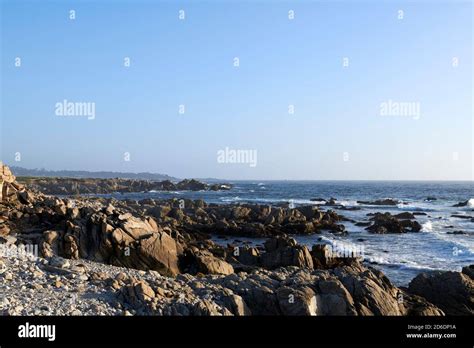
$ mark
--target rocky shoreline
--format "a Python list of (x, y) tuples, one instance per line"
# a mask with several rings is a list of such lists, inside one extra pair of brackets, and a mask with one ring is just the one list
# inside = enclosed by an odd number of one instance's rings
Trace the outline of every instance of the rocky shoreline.
[[(32, 183), (20, 184), (6, 166), (0, 165), (0, 245), (3, 251), (0, 258), (0, 291), (5, 295), (0, 302), (0, 314), (12, 315), (228, 315), (474, 315), (474, 289), (473, 266), (465, 267), (462, 272), (438, 272), (418, 275), (405, 289), (394, 286), (382, 272), (367, 266), (355, 255), (335, 255), (328, 246), (317, 244), (311, 248), (297, 243), (290, 235), (319, 233), (323, 230), (344, 235), (343, 217), (328, 206), (279, 207), (264, 205), (223, 205), (209, 204), (201, 200), (119, 200), (102, 198), (60, 198), (47, 195)], [(367, 230), (373, 233), (415, 233), (421, 229), (413, 216), (395, 216), (388, 214), (374, 214), (365, 221)], [(230, 243), (222, 247), (211, 240), (213, 236), (245, 236), (266, 238), (266, 242), (259, 247), (239, 246)], [(38, 249), (38, 258), (17, 251), (23, 246), (32, 246)], [(131, 182), (113, 178), (124, 185)], [(72, 302), (59, 299), (72, 297)]]
[(233, 186), (230, 184), (219, 183), (213, 184), (209, 184), (193, 179), (186, 179), (175, 183), (169, 180), (160, 181), (116, 178), (112, 179), (80, 178), (22, 177), (17, 180), (20, 184), (27, 185), (29, 189), (35, 190), (44, 194), (53, 195), (68, 195), (91, 194), (127, 193), (136, 192), (165, 191), (211, 191), (228, 190)]

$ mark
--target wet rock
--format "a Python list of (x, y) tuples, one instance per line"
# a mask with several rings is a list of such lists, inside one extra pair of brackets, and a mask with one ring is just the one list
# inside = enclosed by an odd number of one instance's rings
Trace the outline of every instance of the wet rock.
[(323, 198), (311, 198), (310, 201), (321, 202), (326, 202), (327, 200)]
[(458, 230), (454, 231), (447, 232), (447, 234), (456, 235), (463, 235), (468, 234), (464, 231)]
[(392, 199), (388, 198), (390, 199), (384, 199), (372, 201), (357, 201), (357, 203), (367, 205), (373, 205), (390, 206), (394, 206), (400, 204), (400, 201)]
[(409, 219), (407, 220), (415, 219), (415, 217), (413, 213), (407, 212), (404, 212), (394, 215), (395, 218), (400, 219)]
[(473, 219), (473, 217), (468, 215), (454, 214), (452, 214), (451, 217), (453, 217), (463, 219)]
[(417, 232), (421, 230), (421, 226), (418, 222), (409, 220), (399, 220), (394, 216), (389, 213), (377, 213), (369, 220), (374, 221), (372, 225), (366, 228), (366, 230), (372, 233), (382, 234), (389, 233), (398, 233), (413, 232)]
[(453, 207), (464, 207), (468, 205), (469, 204), (469, 200), (465, 200), (467, 201), (460, 202), (456, 204), (453, 205)]

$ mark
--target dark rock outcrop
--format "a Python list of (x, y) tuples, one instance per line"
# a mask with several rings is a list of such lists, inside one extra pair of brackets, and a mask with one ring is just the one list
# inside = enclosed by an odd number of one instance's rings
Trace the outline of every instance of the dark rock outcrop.
[(397, 205), (401, 203), (400, 201), (388, 198), (389, 199), (384, 199), (372, 201), (357, 201), (357, 203), (367, 205), (372, 205), (389, 206), (393, 206)]
[(262, 265), (266, 268), (271, 269), (284, 266), (296, 266), (300, 268), (304, 268), (313, 269), (313, 263), (311, 255), (307, 247), (302, 245), (298, 245), (296, 241), (292, 238), (286, 237), (279, 237), (277, 238), (271, 238), (265, 242), (265, 252), (261, 258)]
[(465, 200), (467, 201), (460, 202), (456, 204), (453, 205), (453, 207), (464, 207), (468, 205), (469, 204), (469, 200)]
[(369, 220), (374, 221), (372, 225), (366, 228), (366, 230), (372, 233), (382, 234), (389, 233), (419, 232), (421, 229), (421, 225), (417, 221), (405, 220), (400, 220), (393, 216), (389, 213), (377, 213)]
[(465, 267), (462, 272), (450, 272), (437, 271), (430, 273), (422, 273), (415, 277), (410, 283), (408, 289), (409, 292), (423, 297), (443, 310), (448, 315), (474, 315), (474, 281), (472, 269), (474, 265), (469, 267)]

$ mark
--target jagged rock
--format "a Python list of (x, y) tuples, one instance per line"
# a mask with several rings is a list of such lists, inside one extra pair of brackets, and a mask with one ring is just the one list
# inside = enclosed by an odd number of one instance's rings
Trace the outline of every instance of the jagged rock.
[(148, 283), (144, 281), (137, 281), (133, 283), (122, 288), (121, 293), (124, 297), (126, 301), (132, 305), (137, 306), (141, 306), (144, 302), (148, 302), (152, 301), (155, 296), (155, 293)]
[(410, 294), (403, 294), (402, 292), (401, 298), (399, 294), (399, 298), (407, 309), (405, 315), (412, 316), (444, 316), (445, 314), (441, 309), (426, 300), (422, 297), (416, 295)]
[(148, 237), (157, 231), (156, 229), (145, 220), (141, 220), (130, 215), (128, 215), (120, 219), (120, 215), (118, 220), (125, 220), (120, 226), (127, 234), (135, 240), (137, 240)]
[(224, 298), (224, 302), (234, 315), (239, 316), (248, 316), (252, 314), (242, 297), (234, 294), (227, 296)]
[(194, 249), (188, 251), (187, 256), (187, 260), (188, 266), (193, 273), (214, 274), (221, 274), (225, 275), (232, 274), (234, 271), (233, 266), (223, 260), (216, 257), (208, 251), (204, 250), (200, 250), (196, 248), (192, 248)]
[(171, 209), (171, 207), (167, 205), (161, 205), (149, 209), (147, 212), (148, 214), (157, 218), (158, 219), (163, 219), (170, 213)]
[(130, 236), (130, 235), (120, 228), (115, 228), (117, 229), (114, 229), (111, 235), (112, 240), (114, 243), (123, 247), (127, 247), (136, 240)]
[(353, 262), (356, 262), (361, 255), (354, 254), (356, 250), (346, 255), (339, 255), (338, 250), (334, 251), (330, 245), (315, 244), (317, 245), (313, 245), (312, 249), (310, 253), (312, 257), (313, 263), (315, 269), (325, 269), (332, 268), (344, 265), (349, 265)]
[(77, 240), (76, 240), (75, 236), (69, 234), (64, 237), (64, 254), (67, 258), (74, 259), (78, 259), (79, 257), (79, 248), (77, 244)]
[(372, 225), (366, 228), (366, 230), (372, 233), (382, 234), (387, 233), (398, 233), (413, 232), (417, 232), (421, 230), (421, 225), (417, 221), (405, 220), (399, 220), (394, 216), (389, 213), (377, 213), (369, 220), (374, 221)]
[(462, 268), (462, 273), (467, 275), (468, 276), (472, 279), (474, 280), (474, 265), (470, 265)]
[[(161, 191), (192, 190), (192, 191), (205, 190), (228, 190), (233, 186), (229, 184), (216, 184), (210, 185), (194, 180), (184, 180), (176, 184), (168, 180), (163, 181), (111, 178), (107, 179), (85, 178), (65, 178), (42, 177), (40, 178), (28, 178), (25, 181), (29, 187), (45, 194), (58, 195), (91, 194), (91, 193), (102, 194), (120, 192), (138, 192)], [(6, 176), (10, 175), (7, 172)]]
[(404, 308), (398, 302), (398, 296), (399, 290), (391, 284), (387, 277), (384, 276), (383, 273), (374, 269), (365, 269), (360, 265), (355, 264), (350, 266), (345, 266), (335, 269), (334, 273), (351, 295), (354, 301), (354, 305), (359, 315), (404, 315)]
[(324, 278), (316, 282), (317, 292), (316, 300), (317, 308), (317, 315), (350, 315), (348, 316), (357, 315), (357, 313), (352, 296), (338, 279)]
[(260, 257), (261, 257), (260, 253), (258, 249), (253, 247), (244, 246), (244, 247), (239, 248), (238, 252), (238, 256), (236, 257), (238, 261), (245, 265), (256, 266), (260, 264)]
[(5, 236), (9, 234), (10, 232), (10, 228), (5, 224), (0, 224), (0, 236)]
[(269, 239), (265, 244), (265, 248), (266, 252), (261, 256), (262, 265), (267, 268), (271, 269), (283, 266), (295, 266), (303, 268), (313, 269), (313, 263), (310, 252), (306, 246), (298, 245), (294, 239), (286, 237)]
[(456, 204), (453, 205), (453, 207), (463, 207), (468, 205), (469, 204), (469, 200), (465, 200), (467, 201), (460, 202)]
[(474, 315), (474, 281), (471, 276), (471, 273), (466, 269), (467, 273), (446, 271), (448, 272), (438, 271), (430, 273), (422, 273), (415, 277), (410, 283), (408, 289), (409, 292), (423, 297), (444, 311), (448, 315)]
[(307, 287), (303, 287), (298, 289), (295, 289), (285, 286), (280, 288), (276, 292), (280, 309), (283, 315), (317, 315), (318, 309), (316, 296), (314, 292), (311, 288)]
[(301, 206), (296, 209), (305, 217), (307, 221), (311, 221), (319, 212), (319, 211), (316, 207), (311, 205), (306, 205), (308, 206)]
[(154, 270), (159, 272), (160, 274), (174, 276), (179, 274), (177, 248), (176, 241), (167, 234), (163, 232), (158, 232), (146, 239), (140, 240), (137, 252), (131, 261), (132, 265), (135, 264), (142, 267), (138, 267), (136, 268), (147, 270)]
[[(162, 203), (158, 200), (121, 200), (101, 198), (88, 199), (48, 197), (19, 185), (10, 172), (1, 166), (0, 229), (5, 234), (12, 230), (19, 235), (5, 235), (0, 241), (14, 244), (14, 238), (40, 244), (41, 254), (48, 257), (63, 256), (72, 266), (42, 264), (40, 270), (33, 269), (27, 279), (39, 279), (52, 276), (49, 286), (56, 284), (62, 291), (73, 284), (73, 280), (88, 286), (94, 285), (118, 292), (126, 303), (119, 303), (135, 314), (184, 315), (441, 315), (446, 308), (451, 308), (447, 314), (463, 312), (472, 314), (472, 267), (465, 267), (462, 273), (419, 285), (424, 294), (417, 295), (395, 287), (381, 272), (362, 266), (355, 257), (332, 257), (325, 246), (316, 246), (309, 252), (308, 248), (287, 237), (284, 233), (310, 233), (325, 229), (338, 232), (345, 231), (337, 222), (345, 220), (333, 211), (322, 212), (312, 206), (299, 207), (294, 209), (259, 205), (218, 205), (188, 200), (171, 200)], [(211, 242), (209, 234), (219, 232), (223, 234), (268, 237), (280, 236), (267, 240), (263, 254), (258, 248), (242, 247), (237, 255), (233, 253), (233, 248), (223, 248)], [(380, 218), (382, 228), (407, 231), (419, 229), (419, 224), (410, 215), (374, 217), (373, 224), (377, 226)], [(104, 263), (105, 272), (90, 271), (77, 265), (76, 257)], [(105, 264), (128, 267), (127, 273), (134, 274), (117, 276), (108, 273), (114, 268)], [(80, 183), (73, 183), (69, 186), (65, 185), (61, 192), (78, 191)], [(143, 184), (129, 181), (127, 190), (137, 190)], [(189, 181), (183, 184), (196, 189), (202, 188), (198, 182)], [(16, 275), (9, 264), (9, 284), (15, 281)], [(114, 185), (103, 189), (118, 188), (125, 182), (117, 180)], [(163, 183), (163, 188), (175, 187), (174, 183)], [(33, 284), (33, 289), (42, 288), (42, 284)], [(181, 272), (193, 273), (176, 276)], [(441, 293), (448, 294), (443, 299)]]
[(398, 219), (409, 219), (407, 220), (415, 219), (415, 215), (414, 217), (413, 213), (407, 212), (403, 212), (393, 216)]

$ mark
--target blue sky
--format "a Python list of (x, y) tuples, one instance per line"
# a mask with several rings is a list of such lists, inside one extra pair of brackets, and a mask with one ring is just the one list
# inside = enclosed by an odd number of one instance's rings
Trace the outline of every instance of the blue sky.
[[(160, 172), (179, 177), (212, 177), (232, 179), (284, 179), (473, 180), (472, 2), (466, 1), (209, 1), (40, 1), (2, 0), (1, 98), (1, 157), (6, 163), (31, 168)], [(72, 102), (94, 102), (97, 114), (93, 120), (78, 116), (60, 117), (55, 114), (55, 104), (65, 99)], [(217, 151), (226, 149), (257, 151), (257, 166), (241, 163), (217, 163)], [(390, 100), (397, 103), (414, 102), (420, 106), (420, 115), (380, 115), (381, 104)], [(124, 67), (124, 57), (131, 57), (131, 67)], [(185, 21), (177, 18), (181, 9), (185, 11)], [(68, 19), (70, 9), (76, 12), (75, 20)], [(234, 67), (233, 57), (239, 57), (240, 67)], [(185, 114), (178, 113), (180, 103), (185, 105)], [(21, 67), (14, 66), (16, 57), (21, 57)], [(343, 57), (349, 58), (349, 67), (343, 67)], [(288, 10), (294, 10), (294, 20), (288, 18)], [(288, 114), (288, 105), (294, 105), (294, 114)], [(130, 153), (129, 161), (124, 160), (124, 153)], [(399, 19), (399, 10), (403, 10), (403, 19)]]

